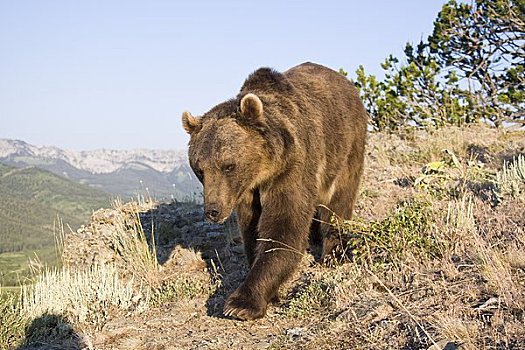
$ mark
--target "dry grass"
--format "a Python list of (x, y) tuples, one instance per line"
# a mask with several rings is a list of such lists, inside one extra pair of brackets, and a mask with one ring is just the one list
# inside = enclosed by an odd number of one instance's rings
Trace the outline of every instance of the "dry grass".
[(114, 215), (112, 222), (113, 228), (110, 232), (116, 254), (120, 257), (125, 265), (132, 266), (133, 275), (140, 280), (140, 282), (148, 284), (151, 288), (156, 288), (160, 286), (159, 273), (159, 264), (156, 257), (155, 232), (151, 232), (151, 242), (148, 242), (139, 215), (140, 211), (144, 210), (138, 203), (124, 206), (118, 199), (114, 204), (115, 210), (121, 211), (120, 215)]
[[(90, 334), (95, 348), (129, 349), (178, 348), (222, 349), (227, 348), (317, 349), (427, 349), (436, 344), (458, 349), (525, 349), (525, 231), (524, 172), (525, 132), (509, 132), (476, 126), (469, 128), (445, 128), (428, 133), (416, 131), (401, 135), (374, 134), (370, 136), (364, 181), (354, 221), (334, 217), (333, 224), (339, 230), (340, 246), (330, 265), (318, 264), (307, 253), (294, 279), (281, 290), (282, 304), (270, 307), (267, 318), (253, 322), (238, 322), (220, 317), (225, 298), (244, 278), (246, 266), (237, 248), (231, 227), (223, 241), (181, 225), (179, 231), (172, 231), (176, 223), (163, 223), (163, 240), (178, 242), (169, 246), (167, 262), (157, 263), (153, 233), (144, 232), (139, 218), (140, 206), (119, 203), (107, 216), (101, 215), (99, 231), (111, 227), (110, 243), (115, 254), (115, 265), (94, 266), (81, 270), (46, 271), (34, 286), (26, 290), (20, 307), (31, 317), (53, 312), (78, 327), (78, 333)], [(7, 319), (17, 325), (21, 311), (0, 302), (0, 310), (15, 316)], [(0, 326), (0, 346), (8, 339)], [(16, 333), (11, 332), (11, 339), (19, 339), (21, 332)]]
[(46, 313), (67, 316), (69, 320), (75, 323), (91, 324), (97, 327), (102, 325), (115, 310), (123, 311), (136, 310), (146, 306), (149, 298), (148, 289), (138, 290), (133, 287), (133, 279), (124, 282), (115, 266), (92, 266), (82, 271), (71, 271), (66, 268), (58, 270), (46, 270), (38, 278), (35, 284), (22, 287), (21, 309), (24, 316), (34, 319)]
[[(367, 305), (373, 305), (380, 310), (385, 310), (385, 298), (394, 310), (360, 326), (345, 327), (348, 333), (365, 348), (389, 349), (394, 348), (427, 348), (435, 341), (446, 340), (462, 345), (462, 349), (511, 349), (525, 347), (525, 271), (523, 262), (525, 258), (525, 211), (523, 199), (523, 156), (518, 154), (511, 163), (503, 160), (510, 155), (524, 151), (525, 132), (501, 136), (504, 132), (486, 129), (461, 130), (448, 128), (427, 137), (424, 141), (414, 135), (414, 140), (408, 142), (413, 148), (402, 156), (398, 155), (385, 142), (378, 158), (402, 171), (397, 172), (411, 179), (403, 190), (409, 198), (425, 198), (431, 205), (430, 214), (422, 208), (413, 211), (415, 216), (403, 214), (407, 202), (387, 203), (392, 206), (386, 213), (382, 208), (376, 212), (387, 216), (380, 220), (354, 221), (340, 226), (347, 239), (342, 247), (350, 261), (339, 269), (349, 270), (346, 280), (373, 287), (364, 294), (376, 294), (372, 301), (357, 292), (359, 285), (348, 286), (343, 295), (353, 293), (356, 297), (346, 301), (348, 310), (333, 310), (343, 314)], [(390, 264), (369, 264), (374, 259), (381, 258), (386, 250)], [(504, 194), (502, 201), (494, 201), (491, 195), (496, 191)], [(368, 315), (378, 315), (374, 308), (364, 307)], [(374, 197), (380, 200), (389, 194), (379, 191)], [(386, 190), (400, 192), (399, 188), (384, 186)], [(429, 238), (430, 244), (420, 244), (425, 237)], [(513, 141), (514, 151), (508, 144), (509, 139)], [(370, 280), (369, 273), (374, 274), (375, 279)], [(414, 233), (420, 239), (411, 239)]]
[[(402, 139), (381, 135), (382, 143), (373, 142), (371, 158), (379, 162), (370, 164), (364, 187), (375, 189), (363, 191), (358, 213), (365, 214), (366, 221), (358, 217), (350, 222), (335, 218), (333, 222), (340, 232), (339, 264), (330, 269), (316, 266), (316, 278), (310, 278), (310, 288), (289, 291), (290, 301), (301, 300), (301, 310), (309, 311), (306, 294), (311, 294), (312, 306), (318, 305), (315, 295), (323, 295), (321, 319), (328, 319), (318, 339), (280, 340), (280, 346), (309, 349), (354, 348), (359, 349), (426, 349), (438, 342), (442, 349), (446, 343), (466, 349), (525, 349), (525, 209), (523, 199), (523, 155), (518, 154), (525, 149), (525, 133), (509, 133), (476, 127), (472, 129), (447, 128), (422, 138), (416, 133)], [(328, 295), (320, 293), (317, 286), (336, 285)], [(374, 207), (363, 207), (363, 203), (373, 203)], [(288, 305), (293, 311), (297, 303)], [(499, 200), (493, 198), (500, 192)]]

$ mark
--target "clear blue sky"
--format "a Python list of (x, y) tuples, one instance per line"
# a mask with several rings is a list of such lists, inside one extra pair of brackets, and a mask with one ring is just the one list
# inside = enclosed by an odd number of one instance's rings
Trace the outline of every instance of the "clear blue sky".
[(186, 147), (188, 139), (181, 126), (180, 115), (186, 109), (198, 116), (225, 99), (235, 96), (247, 75), (260, 66), (269, 66), (282, 71), (303, 61), (313, 61), (336, 69), (343, 67), (353, 78), (356, 67), (361, 64), (371, 73), (381, 74), (380, 64), (389, 53), (401, 56), (406, 41), (416, 42), (430, 34), (433, 22), (445, 0), (311, 1), (247, 1), (201, 1), (132, 1), (0, 0), (0, 138), (16, 138), (38, 145), (54, 145), (75, 150), (101, 148), (146, 148), (177, 149)]

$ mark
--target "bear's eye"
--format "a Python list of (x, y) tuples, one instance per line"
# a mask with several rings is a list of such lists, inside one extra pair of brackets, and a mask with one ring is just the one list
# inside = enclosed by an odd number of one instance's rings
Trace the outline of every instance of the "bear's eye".
[(235, 169), (235, 164), (227, 164), (223, 166), (222, 167), (222, 171), (227, 174), (232, 173)]

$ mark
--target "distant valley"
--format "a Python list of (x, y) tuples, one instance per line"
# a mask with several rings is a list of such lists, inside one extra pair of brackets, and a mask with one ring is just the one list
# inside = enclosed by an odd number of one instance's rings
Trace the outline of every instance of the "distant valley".
[(17, 168), (5, 165), (0, 163), (0, 286), (15, 285), (24, 280), (25, 276), (29, 275), (28, 258), (36, 259), (45, 264), (53, 265), (56, 261), (55, 242), (55, 234), (61, 232), (60, 222), (64, 224), (64, 232), (69, 232), (69, 227), (74, 231), (81, 225), (87, 223), (92, 212), (100, 208), (108, 208), (111, 204), (111, 194), (65, 179), (45, 170), (33, 167)]
[(54, 265), (57, 261), (55, 246), (55, 233), (59, 233), (58, 217), (64, 224), (64, 231), (77, 230), (79, 226), (88, 222), (91, 214), (97, 209), (111, 207), (113, 199), (120, 198), (125, 201), (132, 199), (151, 198), (158, 200), (200, 201), (201, 186), (187, 163), (186, 151), (134, 150), (102, 150), (75, 152), (52, 147), (38, 147), (19, 140), (0, 139), (0, 287), (20, 285), (31, 274), (27, 259), (36, 259), (47, 265)]
[(77, 151), (65, 150), (51, 146), (35, 146), (19, 140), (0, 139), (0, 163), (16, 167), (34, 167), (49, 171), (61, 177), (99, 189), (124, 199), (137, 198), (137, 196), (149, 196), (155, 199), (198, 200), (201, 190), (201, 186), (188, 165), (186, 152), (179, 150), (149, 150), (145, 149), (129, 150), (109, 150), (103, 149), (91, 151)]

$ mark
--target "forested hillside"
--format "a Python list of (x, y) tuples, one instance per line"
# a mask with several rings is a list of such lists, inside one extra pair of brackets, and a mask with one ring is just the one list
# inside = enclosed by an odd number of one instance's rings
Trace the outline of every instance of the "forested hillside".
[[(102, 207), (107, 207), (110, 202), (110, 195), (83, 185), (77, 184), (48, 172), (35, 168), (15, 168), (0, 164), (0, 283), (4, 285), (13, 282), (6, 270), (12, 272), (13, 259), (17, 261), (15, 265), (24, 264), (34, 251), (40, 252), (45, 255), (54, 249), (54, 226), (58, 218), (66, 225), (76, 230), (79, 226), (87, 221), (92, 211)], [(40, 258), (47, 260), (47, 256)]]

